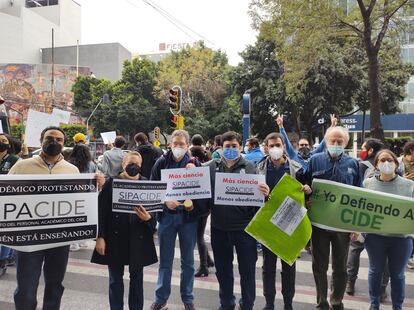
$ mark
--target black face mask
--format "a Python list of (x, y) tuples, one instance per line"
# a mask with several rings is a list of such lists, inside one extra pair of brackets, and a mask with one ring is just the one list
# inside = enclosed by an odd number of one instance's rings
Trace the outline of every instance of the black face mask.
[(0, 142), (0, 152), (1, 152), (5, 151), (9, 149), (10, 145), (2, 142)]
[(307, 160), (305, 159), (309, 159), (311, 150), (309, 149), (311, 148), (306, 147), (302, 147), (298, 149), (298, 154), (301, 158)]
[(126, 166), (125, 171), (129, 176), (133, 177), (137, 175), (141, 172), (141, 167), (136, 164), (131, 163)]
[(49, 141), (44, 142), (43, 146), (42, 147), (42, 151), (47, 155), (52, 156), (56, 156), (61, 153), (62, 149), (62, 145), (57, 142), (53, 140), (51, 141), (47, 140)]

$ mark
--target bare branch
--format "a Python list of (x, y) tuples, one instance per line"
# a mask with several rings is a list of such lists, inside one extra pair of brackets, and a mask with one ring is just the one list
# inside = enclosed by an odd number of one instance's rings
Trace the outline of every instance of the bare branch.
[(367, 15), (370, 16), (374, 8), (377, 1), (375, 0), (371, 0), (371, 1), (367, 10)]
[(349, 28), (359, 36), (362, 36), (363, 35), (363, 31), (361, 30), (357, 27), (349, 23), (342, 20), (339, 20), (339, 24), (343, 26), (345, 26)]

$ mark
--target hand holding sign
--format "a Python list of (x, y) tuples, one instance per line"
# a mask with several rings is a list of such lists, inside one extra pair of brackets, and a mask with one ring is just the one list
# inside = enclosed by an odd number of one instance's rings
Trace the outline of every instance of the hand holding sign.
[(259, 190), (266, 198), (269, 194), (270, 190), (269, 186), (265, 183), (259, 183)]
[(151, 218), (151, 214), (141, 205), (137, 206), (139, 207), (134, 207), (134, 210), (137, 215), (141, 220), (145, 222), (150, 220)]

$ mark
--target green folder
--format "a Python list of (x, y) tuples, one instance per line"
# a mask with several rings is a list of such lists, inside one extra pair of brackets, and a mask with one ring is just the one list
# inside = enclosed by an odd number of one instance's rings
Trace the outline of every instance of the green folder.
[(287, 233), (273, 223), (272, 218), (288, 196), (298, 204), (291, 207), (296, 207), (305, 206), (304, 194), (301, 190), (302, 184), (289, 175), (285, 174), (270, 193), (268, 201), (265, 204), (256, 214), (246, 228), (245, 231), (265, 246), (285, 262), (292, 266), (299, 254), (306, 245), (310, 239), (312, 231), (310, 220), (306, 214), (305, 215), (291, 235)]

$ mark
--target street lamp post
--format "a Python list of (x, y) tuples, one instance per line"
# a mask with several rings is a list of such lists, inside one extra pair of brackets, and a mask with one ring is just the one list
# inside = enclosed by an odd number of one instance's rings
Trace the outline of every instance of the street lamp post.
[(87, 119), (86, 124), (86, 130), (87, 134), (89, 134), (88, 129), (89, 125), (89, 121), (95, 112), (102, 102), (107, 103), (109, 103), (109, 96), (108, 94), (104, 94), (103, 96), (95, 107), (94, 109)]

